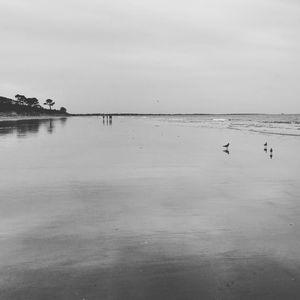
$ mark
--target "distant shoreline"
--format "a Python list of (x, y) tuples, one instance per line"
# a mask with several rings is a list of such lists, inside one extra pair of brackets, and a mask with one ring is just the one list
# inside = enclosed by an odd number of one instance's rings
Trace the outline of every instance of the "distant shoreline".
[(0, 114), (0, 124), (1, 122), (10, 121), (29, 120), (34, 120), (39, 119), (43, 120), (44, 119), (65, 118), (69, 116), (69, 115), (31, 115), (4, 115)]
[(283, 114), (277, 113), (279, 114), (271, 113), (89, 113), (85, 114), (69, 114), (69, 116), (219, 116), (224, 116), (229, 115), (227, 116), (234, 115), (246, 115), (244, 116), (251, 115), (298, 115), (298, 113), (292, 114)]
[(0, 113), (0, 122), (7, 121), (16, 121), (21, 120), (40, 119), (58, 118), (77, 117), (89, 117), (96, 116), (101, 117), (106, 116), (123, 117), (121, 116), (136, 117), (163, 117), (197, 116), (239, 116), (237, 115), (244, 116), (260, 116), (283, 115), (300, 115), (298, 114), (282, 114), (260, 113), (237, 113), (215, 114), (193, 113), (163, 113), (159, 114), (151, 113), (101, 113), (79, 114), (73, 114), (69, 113), (65, 114), (18, 114)]
[(15, 96), (16, 100), (11, 99), (6, 97), (0, 96), (0, 119), (2, 118), (9, 119), (34, 117), (47, 116), (67, 116), (68, 114), (67, 110), (64, 106), (59, 109), (53, 109), (55, 102), (48, 98), (44, 104), (45, 105), (49, 106), (49, 109), (45, 109), (39, 104), (39, 100), (36, 98), (28, 98), (23, 95), (18, 94)]

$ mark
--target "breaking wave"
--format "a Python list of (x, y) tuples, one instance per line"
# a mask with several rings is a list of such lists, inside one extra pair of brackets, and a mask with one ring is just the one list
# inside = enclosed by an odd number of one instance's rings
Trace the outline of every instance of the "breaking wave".
[(224, 128), (236, 130), (240, 130), (260, 133), (265, 134), (272, 134), (294, 136), (300, 136), (300, 115), (297, 114), (293, 115), (187, 115), (169, 116), (159, 117), (169, 122), (173, 122), (187, 125), (199, 127), (214, 128)]

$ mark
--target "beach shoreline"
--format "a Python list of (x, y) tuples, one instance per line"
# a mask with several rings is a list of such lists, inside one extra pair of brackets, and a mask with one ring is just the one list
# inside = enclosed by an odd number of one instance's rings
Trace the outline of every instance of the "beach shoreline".
[(8, 114), (4, 115), (0, 114), (0, 122), (7, 121), (13, 121), (32, 120), (37, 120), (42, 119), (40, 120), (47, 119), (64, 118), (71, 117), (71, 115), (14, 115)]
[[(65, 123), (57, 121), (54, 130), (49, 131), (47, 123), (38, 130), (18, 123), (18, 130), (3, 133), (6, 142), (0, 149), (0, 164), (3, 171), (0, 175), (1, 198), (0, 205), (0, 298), (5, 300), (74, 299), (137, 299), (212, 299), (298, 299), (300, 294), (300, 249), (299, 164), (300, 139), (296, 137), (263, 134), (220, 127), (200, 127), (187, 117), (184, 122), (162, 118), (120, 118), (112, 119), (112, 124), (103, 122), (101, 118), (67, 118)], [(228, 154), (221, 147), (230, 141)], [(263, 151), (266, 140), (269, 148)], [(275, 150), (270, 158), (270, 147)]]

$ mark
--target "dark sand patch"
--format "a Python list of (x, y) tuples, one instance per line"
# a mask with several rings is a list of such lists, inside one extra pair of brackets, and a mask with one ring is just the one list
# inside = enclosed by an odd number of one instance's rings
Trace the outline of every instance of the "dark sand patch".
[(300, 295), (300, 271), (299, 266), (288, 266), (276, 259), (262, 256), (240, 257), (235, 254), (224, 254), (217, 257), (198, 256), (192, 257), (171, 257), (154, 255), (142, 253), (127, 249), (114, 264), (109, 265), (75, 268), (67, 265), (53, 266), (41, 269), (31, 269), (26, 268), (14, 270), (14, 276), (8, 284), (1, 288), (0, 297), (7, 300), (70, 299), (200, 299), (298, 299)]

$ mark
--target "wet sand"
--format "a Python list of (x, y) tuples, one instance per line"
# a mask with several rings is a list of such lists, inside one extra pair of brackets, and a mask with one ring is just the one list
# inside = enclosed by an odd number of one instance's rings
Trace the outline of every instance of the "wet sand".
[[(271, 136), (234, 130), (191, 127), (185, 124), (170, 123), (157, 118), (116, 118), (111, 126), (103, 125), (102, 118), (70, 118), (63, 124), (58, 120), (54, 121), (51, 132), (43, 125), (32, 133), (29, 129), (20, 137), (12, 131), (0, 136), (1, 197), (0, 206), (0, 299), (10, 300), (27, 299), (263, 299), (296, 299), (300, 297), (300, 204), (300, 184), (299, 167), (300, 140), (296, 137)], [(262, 149), (266, 139), (274, 149), (273, 160)], [(231, 141), (230, 155), (224, 153), (220, 146)]]

